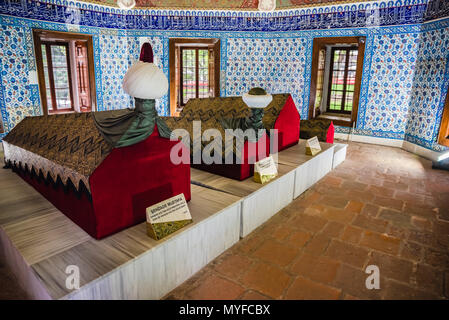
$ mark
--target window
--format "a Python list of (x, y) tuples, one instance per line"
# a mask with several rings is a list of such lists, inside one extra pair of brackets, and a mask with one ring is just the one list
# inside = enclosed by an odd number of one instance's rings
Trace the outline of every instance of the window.
[(442, 117), (439, 134), (438, 141), (439, 144), (449, 147), (449, 93), (448, 91), (446, 98), (445, 105)]
[(356, 48), (337, 48), (333, 47), (331, 50), (330, 80), (328, 82), (328, 93), (327, 112), (334, 112), (351, 113), (353, 104), (354, 91), (355, 77), (357, 61), (358, 49)]
[(325, 68), (325, 52), (327, 52), (323, 49), (322, 48), (319, 52), (318, 68), (317, 72), (316, 93), (314, 108), (315, 109), (319, 109), (322, 101), (323, 87)]
[(309, 119), (318, 118), (325, 118), (333, 120), (336, 125), (347, 126), (352, 126), (356, 120), (357, 116), (361, 78), (363, 67), (363, 60), (365, 44), (365, 37), (340, 37), (336, 38), (314, 38), (312, 64), (311, 95), (309, 107)]
[(78, 86), (78, 99), (80, 111), (84, 112), (92, 110), (91, 95), (89, 76), (89, 60), (87, 43), (82, 41), (76, 41), (75, 44), (76, 78)]
[(91, 36), (60, 32), (52, 32), (41, 30), (34, 30), (34, 40), (39, 80), (39, 87), (44, 113), (49, 114), (73, 112), (87, 112), (95, 110), (95, 91), (93, 61), (93, 49)]
[(70, 56), (68, 43), (46, 42), (42, 42), (41, 46), (42, 54), (45, 85), (48, 112), (51, 113), (57, 111), (74, 111), (74, 107), (73, 102), (70, 63)]
[(181, 105), (185, 105), (190, 98), (201, 98), (213, 96), (213, 92), (210, 92), (209, 73), (209, 55), (210, 51), (209, 49), (195, 48), (181, 48), (181, 74), (182, 82), (180, 98)]
[(191, 98), (203, 98), (219, 96), (219, 39), (170, 39), (170, 107), (172, 115), (176, 115)]

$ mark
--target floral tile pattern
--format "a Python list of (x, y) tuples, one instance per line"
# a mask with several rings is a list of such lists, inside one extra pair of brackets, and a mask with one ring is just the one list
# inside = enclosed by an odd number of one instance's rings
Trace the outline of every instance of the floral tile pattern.
[(27, 53), (26, 49), (27, 47), (24, 28), (17, 26), (12, 26), (0, 25), (0, 48), (1, 82), (3, 98), (2, 109), (2, 118), (6, 130), (11, 130), (24, 116), (34, 115), (34, 110), (31, 98), (32, 91), (29, 84), (28, 67)]
[(418, 143), (427, 147), (434, 147), (439, 128), (441, 118), (444, 105), (445, 95), (448, 89), (449, 67), (449, 28), (445, 28), (438, 30), (431, 30), (424, 33), (420, 44), (415, 67), (415, 74), (409, 110), (409, 120), (406, 132), (406, 138), (411, 142)]
[(417, 50), (419, 46), (420, 36), (417, 32), (408, 34), (386, 35), (379, 35), (374, 37), (372, 64), (369, 76), (370, 76), (367, 103), (365, 109), (365, 124), (364, 129), (384, 131), (392, 131), (398, 133), (404, 133), (408, 118), (408, 107), (414, 80), (414, 66)]
[(129, 54), (127, 37), (106, 34), (102, 34), (99, 36), (100, 40), (100, 46), (102, 49), (100, 54), (101, 64), (101, 70), (103, 90), (103, 106), (101, 110), (109, 110), (120, 109), (131, 106), (131, 97), (123, 91), (122, 86), (123, 78), (128, 68)]
[[(46, 5), (38, 1), (15, 2), (0, 0), (0, 13), (0, 110), (5, 129), (9, 130), (25, 116), (41, 114), (38, 85), (31, 75), (36, 70), (31, 30), (34, 28), (85, 33), (93, 35), (97, 99), (97, 110), (109, 110), (133, 106), (133, 99), (122, 90), (122, 81), (128, 67), (138, 59), (141, 44), (147, 40), (152, 44), (156, 63), (168, 76), (169, 56), (168, 47), (169, 37), (221, 38), (220, 91), (222, 96), (241, 95), (254, 86), (262, 86), (272, 93), (290, 92), (303, 118), (307, 118), (310, 88), (312, 44), (315, 37), (366, 36), (366, 49), (356, 133), (377, 137), (407, 140), (430, 149), (440, 149), (436, 141), (443, 104), (449, 82), (448, 43), (449, 18), (423, 23), (410, 17), (408, 9), (422, 17), (422, 10), (429, 2), (424, 0), (398, 1), (399, 6), (394, 8), (383, 1), (378, 1), (381, 13), (393, 19), (389, 23), (374, 19), (378, 26), (367, 28), (366, 20), (361, 28), (352, 17), (369, 8), (374, 10), (375, 2), (348, 6), (338, 20), (332, 20), (339, 11), (337, 6), (306, 9), (295, 11), (275, 12), (271, 21), (259, 13), (225, 12), (217, 11), (212, 19), (209, 12), (200, 13), (192, 11), (136, 11), (136, 16), (129, 15), (118, 9), (59, 0), (48, 0)], [(169, 103), (167, 95), (157, 102), (156, 108), (161, 115), (169, 114)], [(314, 14), (327, 11), (329, 20)], [(409, 21), (396, 26), (388, 26), (393, 21)], [(442, 13), (439, 1), (433, 12)], [(296, 26), (291, 30), (284, 25), (286, 21)], [(70, 7), (70, 17), (66, 16), (65, 5)], [(337, 128), (342, 132), (347, 132), (347, 128)], [(214, 29), (208, 29), (212, 23)]]
[(70, 23), (86, 26), (127, 29), (178, 30), (251, 31), (289, 31), (357, 27), (369, 27), (374, 24), (380, 26), (413, 24), (446, 16), (448, 12), (447, 0), (395, 0), (361, 1), (357, 3), (330, 2), (323, 6), (298, 8), (271, 12), (250, 11), (210, 10), (195, 10), (195, 1), (189, 1), (191, 8), (176, 10), (140, 9), (129, 11), (114, 7), (73, 1), (60, 0), (20, 1), (0, 0), (0, 14), (7, 14), (40, 20), (62, 23)]
[(230, 38), (227, 42), (226, 93), (227, 96), (240, 96), (244, 93), (248, 92), (250, 88), (258, 86), (264, 88), (271, 93), (291, 93), (296, 105), (303, 106), (304, 77), (303, 77), (305, 65), (305, 48), (307, 40), (303, 38), (265, 39)]

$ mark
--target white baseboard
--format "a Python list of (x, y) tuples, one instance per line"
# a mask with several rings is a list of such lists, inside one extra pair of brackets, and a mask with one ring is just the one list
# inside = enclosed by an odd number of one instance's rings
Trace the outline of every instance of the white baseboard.
[(334, 138), (339, 140), (357, 142), (381, 145), (400, 148), (409, 152), (413, 153), (430, 160), (436, 160), (439, 154), (438, 152), (431, 150), (404, 140), (393, 139), (374, 137), (359, 135), (352, 135), (344, 133), (335, 133)]
[(413, 153), (433, 161), (437, 160), (438, 156), (439, 156), (439, 152), (433, 151), (407, 141), (403, 141), (402, 149)]
[(358, 142), (372, 144), (382, 145), (401, 148), (403, 143), (403, 140), (391, 139), (375, 137), (360, 135), (353, 135), (342, 133), (335, 133), (334, 137), (337, 139), (347, 141)]

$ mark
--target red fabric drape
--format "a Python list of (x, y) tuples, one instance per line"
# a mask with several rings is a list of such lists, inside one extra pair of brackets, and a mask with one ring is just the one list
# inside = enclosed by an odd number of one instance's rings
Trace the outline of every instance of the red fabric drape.
[[(150, 206), (173, 196), (183, 193), (187, 201), (191, 200), (190, 181), (190, 164), (184, 164), (174, 165), (170, 159), (171, 148), (179, 142), (173, 142), (158, 136), (157, 128), (150, 137), (143, 141), (132, 146), (114, 149), (97, 168), (90, 177), (90, 183), (92, 200), (90, 200), (88, 194), (84, 192), (78, 194), (72, 189), (65, 190), (61, 185), (54, 185), (23, 171), (15, 170), (23, 179), (31, 185), (57, 208), (94, 238), (99, 239), (146, 220), (145, 209)], [(188, 149), (183, 154), (188, 155)]]

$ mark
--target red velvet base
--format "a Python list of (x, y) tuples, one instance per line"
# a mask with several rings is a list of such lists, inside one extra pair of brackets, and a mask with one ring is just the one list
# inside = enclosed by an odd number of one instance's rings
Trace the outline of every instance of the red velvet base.
[[(265, 133), (264, 136), (259, 139), (257, 143), (245, 142), (243, 150), (242, 163), (240, 164), (203, 164), (205, 163), (197, 164), (191, 164), (191, 167), (229, 178), (239, 180), (243, 180), (253, 175), (254, 171), (254, 163), (268, 156), (270, 148), (270, 139)], [(265, 148), (261, 147), (265, 145)]]
[(334, 135), (335, 129), (332, 121), (328, 129), (326, 138), (326, 142), (329, 143), (333, 144), (334, 140)]
[[(253, 163), (264, 158), (270, 154), (270, 138), (266, 136), (264, 138), (259, 140), (256, 146), (258, 155), (249, 154), (248, 149), (249, 144), (245, 144), (245, 154), (243, 164), (213, 164), (209, 165), (203, 164), (192, 164), (191, 166), (198, 169), (237, 180), (243, 180), (253, 175), (254, 169)], [(300, 116), (293, 100), (289, 95), (284, 106), (279, 114), (274, 126), (277, 131), (278, 152), (298, 143), (299, 139), (300, 125)], [(258, 151), (263, 150), (257, 146), (265, 142), (265, 153)]]
[(92, 203), (86, 191), (77, 192), (70, 188), (65, 190), (62, 184), (55, 184), (47, 182), (43, 179), (34, 175), (31, 175), (28, 171), (24, 171), (14, 167), (13, 171), (17, 173), (21, 178), (33, 187), (59, 210), (72, 220), (94, 238), (96, 233), (96, 222), (95, 215)]
[(274, 128), (278, 130), (278, 152), (298, 143), (299, 139), (300, 127), (300, 117), (299, 113), (290, 94), (284, 106), (278, 116), (275, 123)]
[[(90, 182), (92, 201), (85, 192), (78, 193), (70, 188), (65, 191), (62, 185), (54, 185), (22, 171), (15, 171), (62, 212), (93, 237), (99, 239), (146, 220), (145, 209), (154, 204), (183, 192), (187, 201), (191, 200), (190, 181), (190, 164), (173, 165), (170, 159), (170, 149), (179, 142), (173, 142), (154, 135), (141, 142), (132, 146), (114, 149), (94, 172), (90, 177)], [(188, 154), (188, 150), (183, 153)]]
[(114, 149), (90, 177), (90, 182), (93, 205), (95, 211), (97, 228), (95, 237), (100, 238), (140, 222), (145, 221), (146, 215), (145, 209), (150, 206), (170, 197), (183, 193), (187, 201), (191, 199), (190, 186), (190, 164), (173, 164), (170, 158), (171, 148), (179, 142), (172, 141), (155, 136), (151, 136), (145, 140), (132, 146)]

